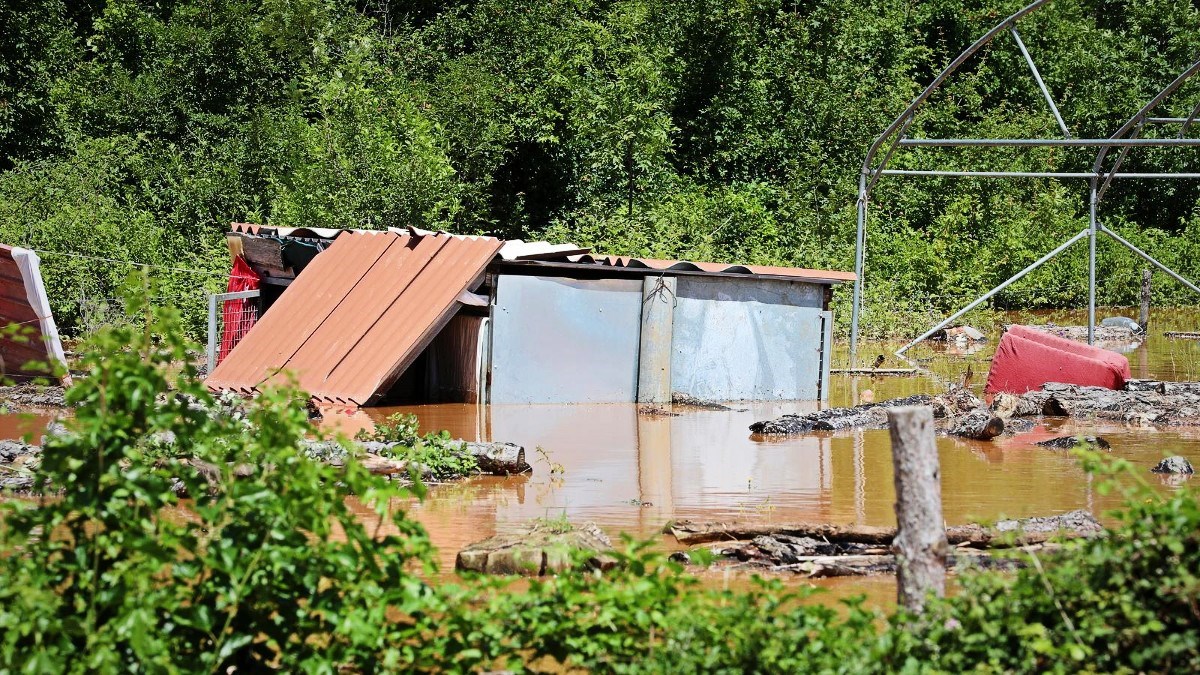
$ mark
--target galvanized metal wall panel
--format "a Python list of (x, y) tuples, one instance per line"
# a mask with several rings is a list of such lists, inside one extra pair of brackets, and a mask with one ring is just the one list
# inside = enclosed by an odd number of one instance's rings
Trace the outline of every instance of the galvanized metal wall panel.
[(490, 395), (491, 403), (584, 403), (632, 402), (636, 398), (642, 283), (640, 279), (575, 280), (562, 278), (502, 275), (497, 278), (496, 298), (492, 319), (492, 377)]
[(787, 281), (693, 277), (679, 277), (674, 319), (672, 381), (674, 391), (710, 400), (819, 400), (825, 331), (822, 320), (823, 287), (817, 284)]

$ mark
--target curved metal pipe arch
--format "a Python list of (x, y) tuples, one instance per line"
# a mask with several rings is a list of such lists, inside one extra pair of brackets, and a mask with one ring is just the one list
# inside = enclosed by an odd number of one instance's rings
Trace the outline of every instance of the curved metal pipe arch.
[[(905, 110), (876, 140), (870, 147), (864, 160), (862, 170), (863, 174), (875, 174), (874, 179), (869, 182), (867, 192), (868, 196), (878, 178), (877, 172), (885, 168), (887, 163), (907, 129), (915, 118), (917, 111), (963, 63), (1027, 15), (1047, 4), (1052, 0), (1036, 0), (1002, 21), (973, 43), (949, 64), (914, 100)], [(871, 168), (872, 161), (885, 141), (895, 133), (896, 137), (877, 170)]]
[[(1200, 292), (1200, 288), (1135, 246), (1098, 223), (1097, 212), (1098, 203), (1134, 145), (1156, 145), (1155, 139), (1135, 140), (1146, 123), (1183, 121), (1179, 136), (1183, 138), (1188, 126), (1200, 112), (1200, 102), (1186, 120), (1148, 118), (1148, 114), (1200, 70), (1200, 61), (1193, 64), (1149, 101), (1108, 139), (1072, 139), (1031, 57), (1025, 49), (1015, 28), (1017, 22), (1047, 4), (1051, 0), (1036, 0), (1006, 18), (973, 43), (940, 72), (894, 121), (875, 140), (868, 149), (860, 171), (857, 207), (857, 229), (850, 354), (852, 368), (856, 361), (865, 260), (867, 209), (869, 197), (896, 150), (902, 145), (919, 109), (963, 63), (1007, 30), (1012, 32), (1052, 112), (1071, 144), (1100, 147), (1091, 172), (1047, 172), (1046, 177), (1089, 178), (1089, 226), (1037, 261), (968, 305), (896, 352), (901, 357), (905, 351), (1085, 237), (1089, 239), (1089, 297), (1088, 342), (1094, 341), (1096, 273), (1096, 240), (1099, 233), (1107, 234), (1191, 289)], [(1022, 172), (929, 171), (908, 173), (915, 175), (1025, 177)], [(944, 144), (1017, 145), (1016, 139), (962, 139), (945, 139), (953, 142)], [(1117, 146), (1122, 147), (1111, 169), (1104, 171), (1103, 165), (1110, 149)], [(1136, 175), (1149, 178), (1191, 178), (1194, 174), (1169, 173)], [(891, 140), (877, 166), (873, 166), (881, 149)], [(1030, 139), (1026, 144), (1037, 145), (1039, 139)], [(1162, 146), (1172, 145), (1168, 140)]]

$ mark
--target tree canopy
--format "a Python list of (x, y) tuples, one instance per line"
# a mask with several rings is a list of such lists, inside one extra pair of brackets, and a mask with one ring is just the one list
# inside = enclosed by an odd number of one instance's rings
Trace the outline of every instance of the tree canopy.
[[(163, 265), (168, 288), (198, 325), (203, 292), (220, 286), (228, 262), (221, 236), (231, 220), (328, 227), (414, 226), (502, 236), (575, 241), (608, 253), (851, 269), (857, 177), (866, 147), (946, 63), (1022, 1), (772, 0), (471, 0), (262, 0), (29, 0), (0, 6), (0, 241), (44, 251), (47, 281), (59, 321), (69, 330), (84, 330), (128, 269), (54, 251)], [(949, 179), (884, 179), (873, 198), (869, 301), (883, 307), (901, 298), (947, 308), (1005, 279), (1084, 226), (1087, 211), (1084, 181)], [(1021, 22), (1022, 34), (1075, 136), (1109, 135), (1200, 54), (1200, 11), (1183, 1), (1059, 0)], [(1059, 136), (1059, 131), (1016, 46), (1007, 35), (963, 66), (920, 114), (912, 135)], [(1200, 187), (1188, 181), (1123, 181), (1105, 198), (1103, 221), (1186, 274), (1199, 274), (1200, 226), (1194, 215)], [(1089, 149), (907, 150), (892, 160), (899, 168), (969, 168), (1087, 171), (1095, 154)], [(1086, 298), (1085, 251), (1081, 247), (995, 299), (999, 306), (1067, 306)], [(1134, 297), (1141, 263), (1106, 242), (1101, 249), (1101, 302), (1124, 302)], [(1126, 168), (1147, 171), (1196, 168), (1195, 149), (1134, 150)], [(1200, 81), (1164, 102), (1161, 115), (1187, 117), (1200, 94)], [(1159, 298), (1191, 301), (1179, 287), (1163, 283)]]

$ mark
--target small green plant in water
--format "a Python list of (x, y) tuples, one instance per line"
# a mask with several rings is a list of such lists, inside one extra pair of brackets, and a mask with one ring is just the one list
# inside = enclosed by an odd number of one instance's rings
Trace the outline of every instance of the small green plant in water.
[(534, 523), (537, 528), (546, 530), (554, 534), (565, 534), (574, 531), (575, 527), (570, 521), (565, 511), (556, 517), (552, 517), (548, 516), (535, 519)]
[(389, 446), (378, 450), (380, 455), (403, 460), (418, 465), (436, 479), (447, 479), (460, 478), (478, 472), (478, 460), (466, 448), (464, 442), (454, 442), (447, 431), (431, 432), (422, 437), (419, 432), (419, 420), (414, 414), (394, 413), (383, 422), (376, 424), (373, 431), (361, 430), (355, 436), (356, 441), (384, 443)]

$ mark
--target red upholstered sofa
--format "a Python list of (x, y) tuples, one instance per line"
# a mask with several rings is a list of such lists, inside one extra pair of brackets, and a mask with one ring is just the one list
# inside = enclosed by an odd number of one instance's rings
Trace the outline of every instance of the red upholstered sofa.
[(986, 386), (986, 392), (992, 394), (1000, 392), (1021, 393), (1038, 389), (1047, 382), (1056, 382), (1121, 389), (1131, 376), (1128, 360), (1119, 354), (1023, 326), (1011, 326), (1003, 336), (993, 359)]

